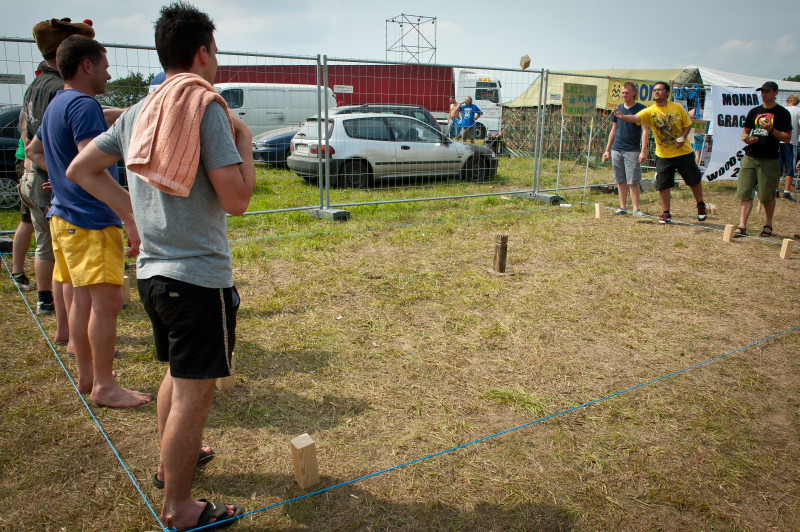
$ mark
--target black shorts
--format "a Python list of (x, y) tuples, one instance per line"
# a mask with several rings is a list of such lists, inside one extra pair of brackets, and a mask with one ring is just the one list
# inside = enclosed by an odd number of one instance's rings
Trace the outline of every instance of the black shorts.
[(656, 157), (656, 172), (655, 189), (659, 191), (672, 188), (675, 184), (675, 171), (677, 170), (683, 179), (687, 186), (694, 186), (700, 183), (702, 178), (702, 173), (697, 164), (693, 153), (689, 153), (684, 155), (672, 158), (666, 158)]
[(239, 297), (235, 287), (225, 288), (206, 288), (160, 276), (138, 280), (139, 294), (152, 325), (157, 359), (169, 363), (171, 377), (187, 379), (215, 379), (232, 375), (231, 360), (235, 342), (236, 317), (239, 305)]

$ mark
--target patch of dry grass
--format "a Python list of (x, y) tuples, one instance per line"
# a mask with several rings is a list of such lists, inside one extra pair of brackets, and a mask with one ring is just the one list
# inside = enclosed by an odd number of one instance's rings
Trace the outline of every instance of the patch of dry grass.
[[(546, 209), (526, 201), (492, 198), (353, 208), (348, 224), (327, 223), (298, 214), (242, 218), (231, 222), (235, 275), (243, 302), (238, 327), (236, 389), (216, 396), (204, 439), (216, 449), (218, 458), (195, 476), (195, 494), (256, 509), (304, 494), (294, 482), (287, 442), (304, 431), (316, 439), (324, 488), (514, 427), (698, 363), (800, 324), (797, 285), (800, 255), (782, 262), (776, 245), (748, 238), (724, 244), (720, 228), (735, 221), (738, 210), (730, 182), (707, 186), (708, 200), (719, 212), (701, 227), (619, 217), (594, 218), (594, 208)], [(791, 530), (800, 527), (799, 335), (796, 331), (679, 375), (478, 444), (244, 518), (238, 530)], [(6, 503), (0, 522), (4, 530), (157, 530), (157, 524), (90, 419), (6, 275), (0, 283), (5, 351), (0, 368), (6, 422), (0, 429), (0, 496)], [(156, 511), (162, 495), (148, 484), (157, 459), (154, 404), (133, 411), (95, 410), (97, 417)], [(121, 314), (118, 345), (125, 354), (115, 365), (124, 383), (155, 392), (164, 368), (153, 362), (149, 325), (134, 291), (134, 303)], [(775, 218), (776, 238), (800, 232), (800, 208), (781, 201)], [(508, 277), (490, 275), (494, 234), (509, 234)], [(694, 224), (694, 203), (684, 186), (674, 193), (673, 216)], [(647, 193), (644, 211), (658, 214), (657, 198)], [(44, 318), (45, 330), (52, 335), (53, 320)], [(609, 195), (589, 200), (615, 204)]]

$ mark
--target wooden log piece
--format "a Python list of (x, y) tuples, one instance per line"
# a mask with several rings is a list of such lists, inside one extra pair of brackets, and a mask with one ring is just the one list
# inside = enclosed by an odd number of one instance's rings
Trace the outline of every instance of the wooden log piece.
[(307, 433), (305, 433), (291, 440), (290, 445), (290, 450), (294, 464), (295, 478), (301, 489), (306, 489), (319, 483), (319, 476), (315, 442)]

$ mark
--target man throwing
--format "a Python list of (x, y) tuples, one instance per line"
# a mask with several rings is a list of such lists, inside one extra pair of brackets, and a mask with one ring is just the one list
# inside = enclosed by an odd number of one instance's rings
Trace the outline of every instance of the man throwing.
[[(646, 159), (649, 128), (631, 123), (617, 120), (616, 116), (612, 116), (612, 125), (609, 135), (606, 148), (602, 156), (603, 162), (611, 157), (614, 178), (618, 186), (620, 206), (613, 214), (619, 215), (627, 213), (627, 198), (629, 189), (634, 216), (644, 216), (640, 209), (639, 201), (640, 197), (641, 163)], [(624, 102), (616, 108), (624, 115), (633, 115), (646, 108), (643, 104), (636, 102), (638, 87), (633, 82), (624, 82), (621, 93)]]
[(779, 89), (775, 82), (769, 81), (757, 90), (761, 92), (762, 104), (749, 111), (744, 123), (742, 139), (745, 144), (744, 155), (740, 163), (736, 196), (741, 200), (739, 225), (734, 232), (734, 236), (746, 236), (746, 226), (753, 204), (753, 193), (756, 189), (765, 212), (766, 222), (760, 234), (764, 238), (771, 237), (773, 229), (772, 224), (776, 201), (775, 192), (780, 177), (779, 158), (780, 142), (790, 142), (792, 129), (790, 112), (775, 102)]
[[(88, 146), (92, 139), (108, 128), (101, 106), (94, 97), (105, 92), (107, 82), (110, 78), (105, 48), (93, 39), (77, 34), (64, 39), (58, 49), (57, 64), (64, 80), (64, 91), (59, 91), (46, 110), (40, 127), (28, 148), (29, 155), (39, 166), (47, 169), (53, 193), (52, 206), (49, 212), (53, 249), (56, 261), (54, 276), (55, 281), (75, 286), (68, 322), (71, 342), (75, 353), (78, 372), (78, 388), (81, 393), (91, 392), (91, 399), (98, 404), (121, 408), (138, 406), (149, 402), (151, 395), (122, 388), (117, 383), (112, 370), (116, 336), (116, 322), (122, 303), (122, 288), (124, 273), (122, 218), (126, 223), (131, 246), (127, 256), (135, 256), (138, 252), (139, 242), (135, 224), (130, 213), (120, 211), (119, 216), (110, 207), (67, 179), (65, 171), (77, 154)], [(116, 179), (117, 169), (113, 164), (105, 173), (109, 179)]]
[(659, 194), (662, 206), (662, 214), (659, 219), (659, 224), (666, 224), (672, 221), (670, 209), (671, 191), (675, 184), (675, 171), (679, 173), (690, 188), (697, 202), (697, 219), (703, 222), (707, 217), (701, 182), (702, 174), (695, 160), (692, 148), (685, 140), (691, 129), (691, 121), (685, 109), (677, 103), (668, 101), (670, 86), (665, 82), (657, 82), (653, 87), (654, 104), (633, 115), (623, 114), (618, 108), (614, 110), (614, 115), (617, 119), (634, 124), (644, 124), (653, 131), (656, 144), (656, 176), (655, 187)]
[[(162, 524), (171, 516), (177, 529), (203, 526), (241, 515), (241, 507), (194, 500), (190, 491), (195, 464), (207, 454), (201, 448), (202, 432), (213, 400), (215, 379), (230, 375), (239, 297), (233, 282), (226, 213), (241, 215), (248, 207), (255, 181), (250, 130), (237, 116), (228, 113), (224, 102), (212, 87), (217, 67), (215, 26), (208, 16), (187, 3), (178, 2), (162, 8), (155, 32), (156, 49), (167, 77), (158, 90), (127, 110), (114, 125), (79, 154), (68, 171), (68, 176), (111, 206), (134, 213), (143, 244), (137, 262), (138, 291), (152, 324), (157, 357), (169, 365), (158, 393), (158, 427), (161, 449), (156, 477), (164, 482), (164, 502), (161, 513)], [(105, 173), (104, 169), (124, 156), (128, 164), (130, 195)]]
[(469, 139), (471, 143), (475, 144), (476, 132), (475, 124), (482, 114), (481, 110), (477, 106), (472, 103), (472, 98), (468, 96), (459, 107), (459, 113), (461, 117), (461, 135), (462, 141)]

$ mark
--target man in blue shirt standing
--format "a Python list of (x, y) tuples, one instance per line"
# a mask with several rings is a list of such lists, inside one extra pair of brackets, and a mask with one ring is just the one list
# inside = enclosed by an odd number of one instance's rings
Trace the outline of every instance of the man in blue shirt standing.
[[(612, 115), (612, 125), (609, 135), (606, 148), (602, 156), (603, 161), (612, 159), (613, 174), (618, 187), (620, 206), (613, 214), (618, 215), (627, 213), (627, 197), (630, 190), (634, 216), (644, 216), (640, 209), (639, 201), (640, 197), (641, 163), (646, 159), (649, 130), (648, 125), (638, 125), (619, 120)], [(623, 115), (634, 115), (646, 107), (636, 101), (638, 90), (637, 86), (631, 82), (625, 82), (622, 87), (621, 94), (624, 102), (617, 107)]]
[[(53, 250), (55, 256), (54, 281), (74, 285), (73, 300), (68, 321), (71, 341), (74, 347), (78, 372), (78, 391), (91, 394), (91, 400), (100, 405), (119, 408), (140, 406), (150, 401), (151, 395), (120, 387), (113, 372), (117, 316), (122, 305), (123, 263), (123, 220), (126, 224), (131, 247), (128, 256), (138, 255), (139, 239), (133, 217), (127, 212), (117, 212), (68, 179), (65, 172), (73, 159), (98, 135), (109, 128), (100, 105), (94, 97), (105, 92), (107, 82), (110, 78), (105, 48), (95, 40), (81, 35), (74, 35), (65, 39), (58, 48), (56, 59), (64, 84), (64, 90), (58, 92), (46, 110), (41, 124), (29, 146), (29, 155), (39, 166), (47, 169), (53, 193), (49, 215)], [(116, 180), (117, 170), (113, 164), (105, 173)]]
[(469, 139), (471, 143), (475, 144), (476, 132), (475, 124), (482, 114), (481, 110), (477, 106), (472, 103), (472, 97), (466, 97), (466, 98), (459, 108), (459, 113), (461, 116), (461, 137), (463, 142)]

